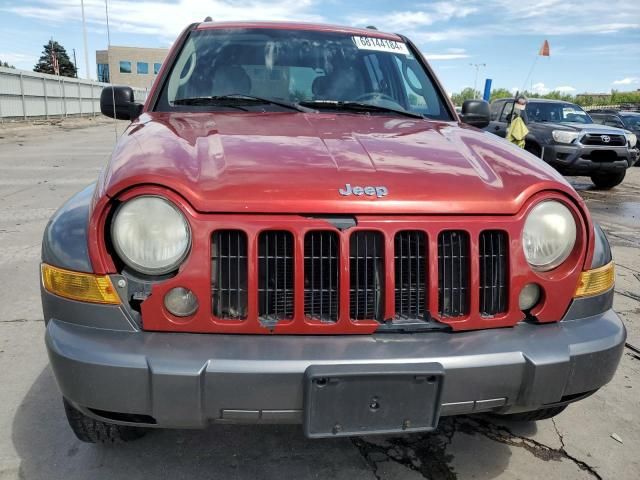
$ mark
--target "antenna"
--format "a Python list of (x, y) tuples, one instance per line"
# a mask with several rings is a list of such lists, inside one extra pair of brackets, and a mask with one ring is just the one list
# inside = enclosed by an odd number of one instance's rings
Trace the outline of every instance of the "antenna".
[[(112, 96), (113, 112), (114, 124), (114, 128), (116, 143), (118, 139), (117, 121), (116, 116), (115, 92), (115, 91), (111, 85)], [(108, 52), (110, 49), (111, 44), (110, 37), (109, 14), (108, 11), (108, 0), (105, 0), (105, 11), (107, 32), (108, 44)], [(111, 81), (111, 77), (109, 80)]]
[(212, 18), (211, 16), (207, 16), (206, 18), (205, 16), (204, 22), (212, 22)]

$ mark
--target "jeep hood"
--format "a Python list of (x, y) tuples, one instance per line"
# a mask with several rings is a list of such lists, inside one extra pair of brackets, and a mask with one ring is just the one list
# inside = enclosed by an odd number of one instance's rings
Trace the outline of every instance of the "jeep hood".
[[(418, 120), (394, 116), (284, 112), (279, 113), (145, 113), (124, 132), (99, 182), (98, 195), (116, 196), (134, 185), (158, 184), (177, 191), (199, 212), (393, 214), (514, 214), (531, 195), (540, 190), (561, 190), (580, 201), (565, 180), (546, 164), (494, 135), (455, 123)], [(374, 195), (340, 195), (346, 184), (364, 187), (385, 187), (388, 194), (382, 197)]]

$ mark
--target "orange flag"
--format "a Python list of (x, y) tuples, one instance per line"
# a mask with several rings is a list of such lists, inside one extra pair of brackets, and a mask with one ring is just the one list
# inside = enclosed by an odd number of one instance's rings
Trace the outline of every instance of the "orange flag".
[(539, 51), (539, 55), (549, 57), (550, 55), (550, 47), (548, 41), (549, 40), (545, 40)]

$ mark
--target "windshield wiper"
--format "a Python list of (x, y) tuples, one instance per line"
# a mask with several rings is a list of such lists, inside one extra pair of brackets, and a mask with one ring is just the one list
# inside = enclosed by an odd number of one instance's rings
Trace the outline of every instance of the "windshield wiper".
[(300, 102), (300, 105), (311, 106), (319, 108), (327, 108), (331, 109), (352, 111), (369, 112), (374, 112), (393, 113), (410, 117), (424, 119), (423, 115), (405, 110), (400, 108), (395, 108), (362, 102), (350, 101), (322, 100), (309, 100)]
[(296, 111), (308, 113), (315, 113), (316, 111), (296, 103), (292, 103), (284, 101), (273, 99), (254, 96), (239, 94), (231, 94), (227, 95), (223, 95), (203, 97), (192, 97), (177, 99), (172, 102), (177, 105), (193, 105), (198, 106), (215, 105), (237, 107), (241, 105), (251, 105), (272, 104)]

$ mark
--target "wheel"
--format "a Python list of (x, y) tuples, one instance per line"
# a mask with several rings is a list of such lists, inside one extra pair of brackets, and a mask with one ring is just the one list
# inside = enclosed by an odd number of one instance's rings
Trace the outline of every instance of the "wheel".
[(563, 412), (567, 407), (567, 405), (561, 405), (563, 406), (550, 407), (532, 411), (513, 414), (499, 415), (503, 418), (515, 421), (535, 421), (548, 419), (556, 416)]
[(590, 178), (595, 185), (598, 189), (603, 189), (607, 190), (612, 188), (618, 185), (622, 182), (626, 174), (626, 170), (621, 172), (603, 173), (592, 174)]
[(113, 444), (135, 440), (146, 434), (145, 428), (118, 425), (96, 420), (85, 415), (70, 404), (67, 400), (63, 398), (64, 407), (68, 422), (73, 432), (80, 441), (88, 443)]

